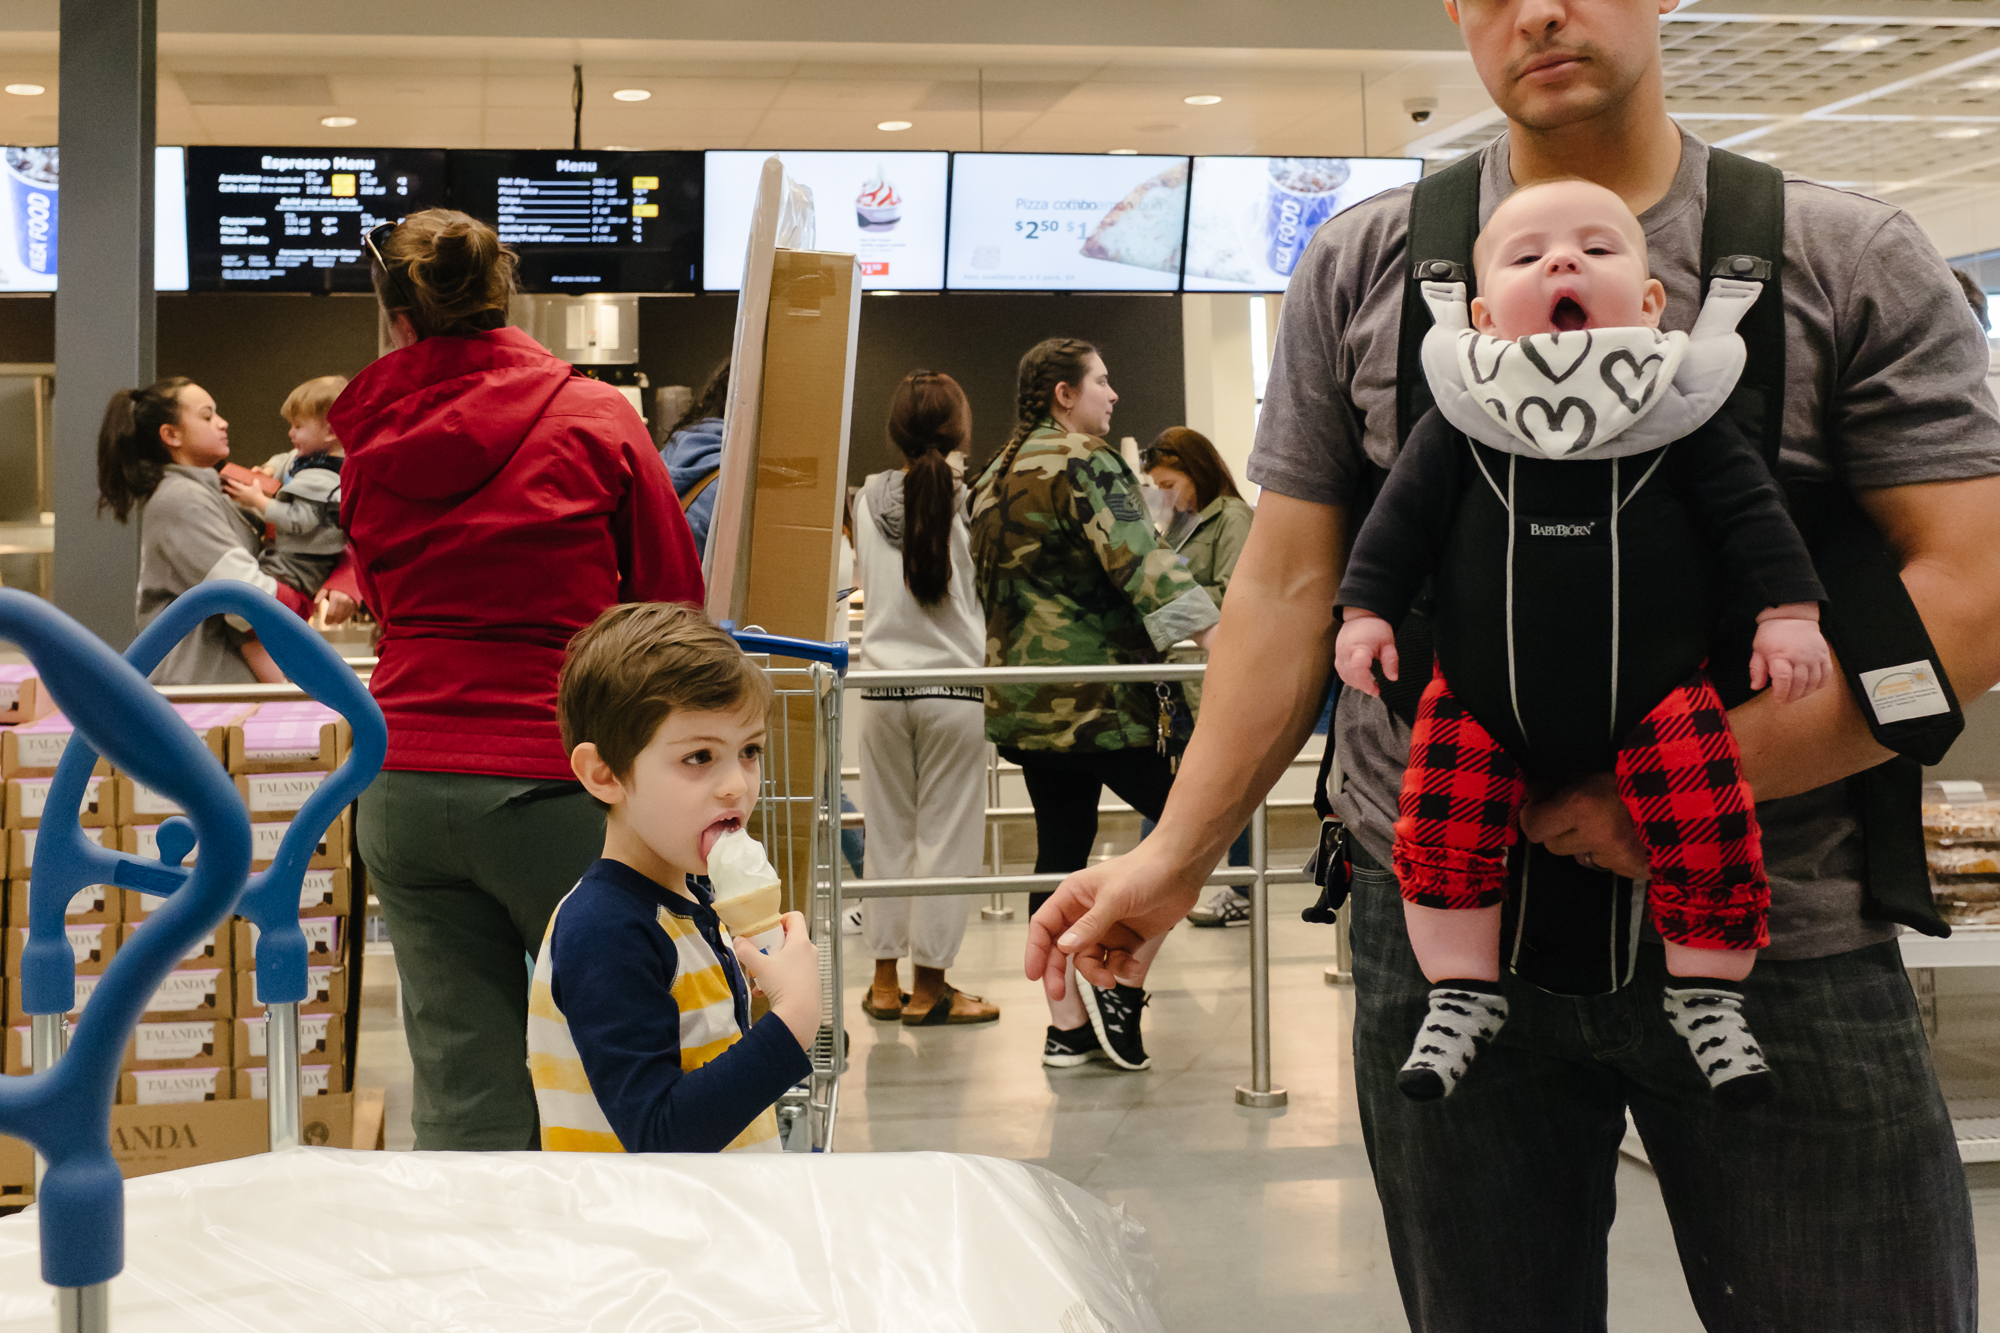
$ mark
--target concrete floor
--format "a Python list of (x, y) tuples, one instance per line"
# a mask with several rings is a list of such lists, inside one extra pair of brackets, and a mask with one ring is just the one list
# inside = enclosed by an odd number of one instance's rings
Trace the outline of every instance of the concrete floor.
[[(1238, 1108), (1232, 1088), (1248, 1080), (1248, 930), (1178, 930), (1155, 967), (1145, 1029), (1154, 1069), (1131, 1075), (1100, 1065), (1050, 1072), (1037, 1059), (1047, 1017), (1037, 990), (1019, 974), (1025, 903), (1012, 923), (972, 922), (952, 981), (1002, 1005), (1002, 1019), (988, 1028), (908, 1029), (862, 1017), (858, 1001), (871, 966), (855, 937), (847, 939), (852, 1052), (836, 1142), (838, 1151), (946, 1150), (1014, 1158), (1039, 1164), (1130, 1210), (1149, 1234), (1158, 1268), (1156, 1298), (1165, 1326), (1176, 1333), (1239, 1328), (1406, 1330), (1351, 1094), (1351, 990), (1324, 984), (1332, 932), (1297, 919), (1307, 891), (1291, 887), (1273, 891), (1273, 1078), (1290, 1092), (1290, 1107), (1275, 1113)], [(1684, 1289), (1657, 1185), (1645, 1167), (1626, 1161), (1619, 1173), (1620, 1212), (1612, 1234), (1612, 1328), (1640, 1333), (1692, 1333), (1700, 1328)], [(376, 954), (367, 981), (359, 1083), (389, 1088), (389, 1146), (408, 1147), (408, 1059), (396, 1013), (391, 958)], [(1983, 1261), (2000, 1260), (2000, 1166), (1975, 1169), (1974, 1197)], [(1958, 1082), (1968, 1077), (1967, 1057), (1941, 1052)], [(2000, 1298), (1988, 1298), (1983, 1313), (2000, 1319)]]

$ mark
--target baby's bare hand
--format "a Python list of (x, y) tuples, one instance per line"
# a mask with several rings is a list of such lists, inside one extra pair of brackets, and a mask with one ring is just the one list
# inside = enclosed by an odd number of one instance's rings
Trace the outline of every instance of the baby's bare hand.
[(1399, 679), (1399, 664), (1393, 627), (1385, 620), (1370, 613), (1350, 613), (1351, 617), (1344, 622), (1336, 637), (1335, 666), (1338, 676), (1346, 686), (1379, 697), (1380, 690), (1371, 670), (1372, 664), (1379, 659), (1384, 677), (1392, 681)]
[(1805, 619), (1775, 618), (1759, 622), (1753, 642), (1753, 653), (1750, 665), (1750, 684), (1754, 690), (1762, 689), (1768, 680), (1774, 697), (1781, 703), (1802, 700), (1823, 686), (1832, 677), (1831, 653), (1817, 623)]

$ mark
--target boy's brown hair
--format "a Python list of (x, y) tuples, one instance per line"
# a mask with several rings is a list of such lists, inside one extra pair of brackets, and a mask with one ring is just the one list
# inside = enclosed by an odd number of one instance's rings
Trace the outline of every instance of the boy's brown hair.
[(586, 741), (595, 744), (602, 759), (622, 781), (629, 777), (633, 763), (671, 713), (682, 710), (764, 715), (771, 708), (772, 688), (764, 671), (743, 652), (734, 639), (698, 610), (679, 603), (627, 603), (610, 608), (571, 640), (559, 679), (557, 706), (563, 746), (567, 753)]
[(348, 383), (347, 377), (335, 375), (315, 377), (299, 385), (290, 392), (281, 406), (281, 415), (290, 425), (297, 426), (306, 421), (315, 420), (326, 421), (330, 409)]

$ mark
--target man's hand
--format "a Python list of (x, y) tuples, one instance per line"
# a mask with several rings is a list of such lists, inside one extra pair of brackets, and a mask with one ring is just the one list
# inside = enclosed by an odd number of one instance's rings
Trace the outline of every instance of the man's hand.
[(323, 586), (315, 596), (319, 622), (329, 626), (343, 623), (352, 617), (358, 608), (358, 603), (344, 592)]
[(1334, 666), (1344, 685), (1379, 698), (1380, 690), (1371, 669), (1377, 659), (1381, 662), (1384, 677), (1391, 681), (1399, 680), (1399, 662), (1393, 626), (1380, 617), (1353, 607), (1343, 609), (1345, 619), (1336, 637), (1334, 652)]
[(1642, 880), (1648, 876), (1648, 861), (1629, 812), (1618, 795), (1612, 774), (1596, 774), (1546, 797), (1532, 798), (1522, 806), (1521, 823), (1524, 836), (1556, 855), (1571, 856), (1588, 867), (1612, 871), (1629, 879)]
[(1199, 896), (1200, 876), (1191, 885), (1149, 856), (1144, 845), (1134, 851), (1072, 874), (1030, 921), (1025, 966), (1028, 979), (1041, 979), (1050, 998), (1060, 1001), (1066, 993), (1064, 956), (1074, 956), (1078, 972), (1098, 988), (1111, 989), (1121, 968), (1128, 970), (1135, 951), (1145, 942), (1165, 934), (1191, 911)]

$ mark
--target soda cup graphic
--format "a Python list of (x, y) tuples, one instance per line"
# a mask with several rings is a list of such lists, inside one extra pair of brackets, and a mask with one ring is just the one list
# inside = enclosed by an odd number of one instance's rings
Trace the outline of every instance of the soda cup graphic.
[(9, 147), (4, 150), (5, 173), (11, 204), (17, 260), (31, 275), (52, 276), (57, 273), (58, 249), (59, 149), (52, 147)]
[(1266, 258), (1271, 269), (1280, 276), (1289, 276), (1294, 270), (1315, 229), (1340, 210), (1339, 193), (1351, 174), (1347, 160), (1330, 158), (1269, 158), (1267, 165), (1268, 176), (1265, 223), (1267, 243)]

